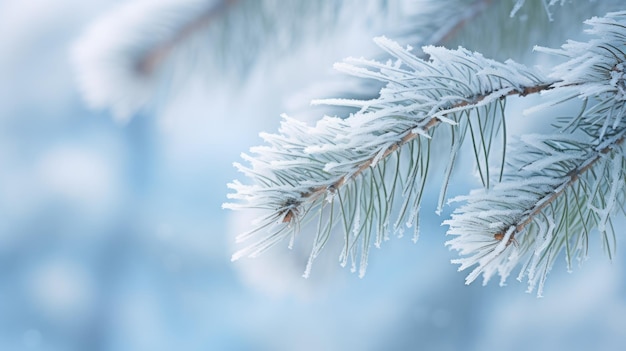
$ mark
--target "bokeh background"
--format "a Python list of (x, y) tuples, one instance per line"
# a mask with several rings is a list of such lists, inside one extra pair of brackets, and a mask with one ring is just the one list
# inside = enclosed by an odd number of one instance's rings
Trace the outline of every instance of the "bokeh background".
[[(70, 53), (78, 37), (99, 17), (129, 1), (118, 0), (0, 0), (0, 350), (554, 350), (617, 350), (626, 345), (626, 256), (620, 239), (615, 257), (610, 262), (597, 240), (590, 246), (589, 259), (569, 275), (561, 259), (550, 274), (543, 299), (526, 293), (526, 284), (510, 280), (507, 286), (464, 284), (465, 274), (449, 262), (456, 254), (444, 247), (446, 228), (440, 225), (451, 209), (440, 216), (433, 214), (438, 185), (425, 203), (434, 205), (423, 209), (422, 234), (416, 245), (408, 237), (393, 239), (372, 252), (367, 274), (362, 280), (337, 264), (338, 248), (329, 247), (317, 261), (310, 279), (301, 278), (307, 257), (308, 235), (300, 235), (303, 249), (274, 248), (259, 258), (231, 262), (235, 235), (249, 224), (249, 215), (222, 210), (229, 181), (239, 177), (232, 165), (247, 148), (260, 143), (259, 131), (276, 131), (282, 112), (310, 121), (325, 112), (307, 105), (311, 98), (326, 97), (351, 85), (363, 87), (332, 71), (331, 65), (344, 57), (376, 54), (370, 39), (386, 26), (371, 26), (371, 21), (355, 15), (354, 23), (326, 30), (271, 58), (239, 75), (226, 74), (189, 80), (182, 89), (163, 98), (159, 106), (136, 114), (128, 123), (118, 123), (107, 110), (88, 109), (81, 95)], [(618, 2), (586, 2), (581, 10), (554, 8), (555, 24), (545, 23), (529, 38), (552, 38), (554, 47), (580, 32), (579, 17), (586, 18)], [(482, 22), (476, 40), (461, 32), (455, 42), (502, 60), (518, 51), (501, 51), (505, 30), (497, 22)], [(510, 22), (509, 33), (525, 26), (524, 8)], [(460, 195), (479, 184), (470, 180), (450, 191)], [(571, 31), (545, 29), (567, 23)], [(522, 47), (523, 57), (530, 56), (530, 46)], [(505, 2), (507, 15), (514, 2)], [(512, 123), (524, 129), (525, 120)], [(484, 37), (497, 32), (496, 41)], [(305, 23), (315, 31), (315, 21)]]

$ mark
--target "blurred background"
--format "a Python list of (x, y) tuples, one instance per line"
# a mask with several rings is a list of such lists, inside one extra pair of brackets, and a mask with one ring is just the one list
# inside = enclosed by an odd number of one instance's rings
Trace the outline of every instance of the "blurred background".
[[(232, 166), (241, 153), (260, 143), (259, 131), (276, 132), (282, 112), (309, 122), (323, 115), (348, 113), (307, 104), (312, 98), (375, 96), (378, 86), (333, 72), (332, 64), (348, 56), (382, 57), (370, 39), (381, 34), (418, 47), (430, 40), (450, 47), (461, 45), (497, 59), (512, 58), (531, 65), (547, 60), (531, 52), (532, 44), (558, 46), (567, 39), (581, 37), (582, 20), (624, 6), (618, 1), (584, 1), (551, 7), (552, 23), (541, 1), (529, 1), (510, 19), (514, 1), (460, 1), (468, 7), (433, 8), (435, 1), (327, 1), (318, 6), (294, 1), (172, 1), (72, 0), (0, 0), (0, 350), (496, 350), (616, 350), (626, 343), (626, 257), (620, 240), (612, 262), (606, 257), (598, 240), (591, 243), (588, 260), (568, 275), (563, 258), (552, 270), (542, 299), (525, 292), (527, 285), (510, 279), (508, 286), (464, 284), (465, 274), (449, 262), (457, 255), (444, 247), (446, 228), (440, 225), (452, 209), (437, 217), (434, 213), (438, 184), (424, 202), (421, 236), (416, 245), (407, 237), (390, 240), (371, 254), (368, 272), (363, 279), (338, 265), (339, 247), (329, 246), (317, 260), (309, 279), (302, 279), (311, 239), (303, 232), (292, 252), (282, 244), (258, 258), (231, 262), (235, 235), (248, 227), (251, 215), (222, 210), (228, 182), (240, 177)], [(122, 46), (150, 47), (150, 25), (168, 32), (187, 20), (198, 6), (210, 7), (227, 3), (187, 46), (175, 47), (165, 69), (166, 85), (156, 78), (135, 85), (132, 76), (125, 82), (120, 62), (85, 63), (80, 58)], [(462, 176), (450, 195), (463, 194), (480, 183)], [(513, 130), (531, 129), (531, 118), (519, 115), (511, 123)], [(126, 113), (115, 113), (115, 103), (134, 94), (142, 97), (125, 105)], [(81, 66), (104, 76), (85, 79)], [(90, 88), (99, 96), (123, 96), (89, 101)], [(523, 108), (524, 101), (511, 102), (509, 109)], [(97, 34), (89, 34), (94, 25), (104, 23)], [(76, 58), (82, 47), (87, 54)]]

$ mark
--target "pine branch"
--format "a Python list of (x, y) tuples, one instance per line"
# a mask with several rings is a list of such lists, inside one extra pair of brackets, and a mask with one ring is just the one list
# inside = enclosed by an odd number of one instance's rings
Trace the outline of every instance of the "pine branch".
[[(530, 292), (539, 283), (538, 295), (542, 294), (544, 281), (555, 257), (562, 248), (566, 247), (568, 266), (571, 270), (571, 257), (584, 258), (590, 229), (599, 226), (606, 237), (608, 214), (615, 207), (617, 197), (623, 197), (623, 168), (624, 164), (621, 147), (624, 137), (624, 131), (609, 137), (599, 146), (595, 147), (569, 135), (525, 136), (522, 144), (517, 151), (518, 158), (512, 161), (514, 172), (501, 183), (488, 191), (482, 189), (452, 200), (467, 202), (443, 223), (451, 226), (447, 234), (459, 236), (445, 243), (465, 257), (452, 261), (461, 265), (460, 270), (478, 265), (467, 277), (466, 282), (471, 284), (482, 272), (485, 285), (496, 272), (500, 275), (502, 285), (519, 261), (527, 261), (519, 277), (528, 274)], [(613, 193), (609, 202), (605, 197), (607, 193)], [(598, 212), (607, 214), (599, 217)]]
[[(553, 191), (537, 201), (535, 206), (531, 212), (526, 215), (524, 219), (515, 226), (515, 231), (511, 233), (509, 241), (514, 241), (514, 235), (522, 231), (537, 216), (542, 212), (544, 208), (550, 205), (555, 201), (583, 175), (588, 171), (609, 152), (614, 150), (623, 143), (624, 137), (621, 133), (618, 138), (612, 137), (609, 142), (604, 142), (608, 145), (601, 149), (595, 148), (594, 152), (576, 168), (570, 171), (565, 177), (566, 182), (559, 185)], [(503, 234), (495, 234), (496, 239)]]
[[(442, 119), (433, 116), (424, 126), (414, 125), (409, 128), (399, 135), (403, 135), (398, 142), (391, 145), (380, 155), (378, 154), (366, 160), (360, 164), (355, 172), (344, 176), (332, 184), (312, 189), (311, 192), (304, 193), (302, 197), (315, 199), (324, 193), (330, 188), (336, 189), (342, 186), (346, 182), (355, 178), (381, 160), (383, 160), (406, 144), (421, 136), (428, 136), (428, 132), (442, 123)], [(519, 89), (513, 89), (502, 95), (499, 91), (494, 91), (488, 94), (479, 95), (458, 103), (453, 104), (446, 110), (450, 112), (439, 115), (443, 118), (447, 118), (448, 115), (479, 106), (481, 102), (486, 99), (493, 99), (494, 94), (502, 98), (515, 95), (524, 96), (551, 89), (552, 85), (550, 82), (533, 86), (523, 87)], [(334, 104), (342, 106), (351, 105), (355, 103), (341, 100), (316, 100), (313, 104)], [(420, 131), (415, 131), (417, 127)]]
[[(387, 82), (379, 98), (367, 101), (345, 100), (325, 100), (318, 103), (360, 107), (360, 111), (346, 119), (325, 117), (313, 128), (285, 116), (278, 134), (261, 134), (269, 146), (253, 148), (256, 157), (243, 156), (252, 166), (235, 165), (254, 182), (251, 186), (236, 182), (228, 185), (236, 192), (228, 196), (241, 202), (223, 205), (230, 209), (257, 208), (265, 210), (266, 214), (258, 220), (256, 228), (238, 237), (238, 241), (246, 241), (263, 229), (268, 231), (261, 240), (236, 253), (233, 258), (256, 255), (297, 231), (300, 222), (318, 215), (320, 221), (315, 242), (326, 243), (334, 224), (333, 213), (339, 215), (344, 225), (345, 247), (342, 262), (346, 264), (347, 257), (356, 255), (355, 243), (362, 234), (360, 274), (364, 274), (367, 258), (369, 231), (376, 232), (376, 247), (387, 237), (389, 219), (395, 198), (404, 197), (393, 231), (403, 232), (401, 222), (407, 220), (407, 227), (416, 227), (423, 189), (428, 172), (429, 142), (434, 128), (442, 123), (453, 126), (476, 112), (480, 118), (481, 109), (493, 109), (509, 95), (525, 95), (549, 89), (552, 82), (538, 73), (514, 62), (499, 63), (463, 49), (453, 50), (431, 47), (423, 48), (431, 58), (427, 61), (415, 57), (410, 51), (385, 38), (379, 38), (375, 41), (397, 60), (386, 64), (360, 59), (350, 59), (336, 67), (353, 75), (377, 79)], [(390, 175), (386, 174), (387, 167), (399, 170), (402, 161), (399, 155), (401, 148), (408, 148), (410, 164), (402, 176), (398, 170)], [(314, 259), (322, 248), (322, 244), (314, 246), (310, 261)], [(372, 191), (386, 185), (390, 186), (381, 193)], [(333, 207), (336, 202), (340, 202), (338, 209)], [(363, 223), (353, 219), (360, 216)], [(402, 189), (396, 184), (405, 184)], [(327, 203), (331, 210), (324, 209)]]
[(563, 118), (558, 122), (558, 135), (523, 136), (523, 141), (511, 163), (509, 174), (503, 182), (490, 191), (480, 190), (455, 200), (467, 203), (456, 210), (451, 219), (445, 222), (451, 227), (447, 233), (458, 237), (447, 242), (450, 247), (459, 251), (463, 258), (452, 261), (461, 264), (460, 270), (478, 265), (468, 276), (466, 282), (471, 284), (482, 272), (485, 284), (496, 272), (500, 275), (502, 284), (519, 261), (525, 261), (518, 280), (527, 275), (531, 292), (538, 285), (537, 293), (541, 295), (546, 277), (560, 251), (565, 250), (569, 270), (572, 257), (584, 258), (590, 232), (597, 228), (610, 257), (615, 240), (610, 217), (626, 200), (624, 185), (625, 162), (622, 148), (626, 127), (622, 117), (626, 111), (624, 63), (626, 59), (626, 12), (618, 12), (586, 21), (592, 28), (586, 31), (596, 37), (585, 43), (570, 41), (559, 50), (540, 48), (542, 51), (567, 57), (567, 61), (555, 67), (550, 77), (559, 79), (545, 95), (553, 100), (534, 109), (558, 104), (578, 97), (583, 106), (579, 115)]

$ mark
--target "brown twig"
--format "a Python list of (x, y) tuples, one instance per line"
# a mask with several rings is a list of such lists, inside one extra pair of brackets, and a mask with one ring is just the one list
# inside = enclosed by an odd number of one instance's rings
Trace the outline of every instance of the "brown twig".
[[(626, 137), (622, 136), (611, 145), (599, 150), (597, 155), (590, 161), (584, 165), (569, 172), (568, 175), (569, 179), (557, 187), (560, 188), (557, 192), (551, 192), (538, 201), (539, 205), (535, 206), (525, 217), (521, 222), (516, 225), (515, 230), (511, 235), (507, 246), (514, 239), (514, 235), (520, 232), (547, 206), (556, 200), (562, 193), (579, 179), (581, 175), (587, 171), (606, 154), (613, 149), (615, 145), (620, 145), (624, 141)], [(502, 233), (496, 233), (493, 238), (499, 241), (505, 237)]]
[[(313, 201), (318, 198), (329, 189), (337, 189), (348, 181), (354, 179), (373, 164), (375, 157), (372, 157), (361, 164), (354, 173), (342, 177), (333, 183), (326, 186), (322, 186), (313, 188), (308, 192), (302, 194), (302, 198), (310, 199), (308, 201)], [(406, 131), (404, 136), (396, 143), (387, 148), (380, 159), (384, 159), (404, 145), (417, 138), (421, 134), (411, 131), (415, 128), (421, 128), (425, 133), (436, 126), (442, 121), (438, 118), (433, 118), (425, 125), (420, 127), (416, 125)], [(553, 83), (545, 83), (527, 87), (520, 90), (514, 90), (505, 95), (507, 96), (518, 95), (523, 96), (551, 89)], [(453, 109), (466, 106), (474, 105), (485, 99), (489, 94), (477, 95), (472, 99), (454, 104), (448, 108)]]

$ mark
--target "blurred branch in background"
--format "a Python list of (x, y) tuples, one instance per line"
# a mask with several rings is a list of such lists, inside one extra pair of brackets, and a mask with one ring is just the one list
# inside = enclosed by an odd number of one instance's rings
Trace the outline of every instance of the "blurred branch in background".
[[(163, 0), (154, 1), (138, 0), (123, 5), (96, 21), (78, 41), (73, 54), (80, 86), (86, 101), (94, 108), (111, 110), (118, 120), (126, 121), (139, 110), (163, 104), (163, 99), (183, 89), (189, 77), (202, 77), (209, 85), (221, 81), (217, 76), (228, 77), (231, 83), (241, 82), (254, 67), (260, 65), (272, 65), (278, 57), (298, 49), (304, 43), (323, 39), (339, 31), (348, 31), (358, 23), (373, 36), (383, 34), (420, 46), (426, 44), (441, 45), (462, 28), (465, 23), (486, 9), (491, 0), (478, 0), (468, 5), (466, 1), (454, 0), (439, 1), (377, 0), (368, 2), (328, 0), (321, 1), (229, 0), (185, 0), (181, 1)], [(342, 94), (352, 94), (349, 87)]]
[(195, 33), (202, 30), (209, 25), (215, 19), (223, 15), (237, 0), (221, 0), (211, 6), (206, 6), (206, 8), (196, 19), (192, 18), (172, 33), (171, 37), (166, 39), (162, 42), (155, 45), (144, 53), (137, 61), (136, 69), (139, 74), (147, 75), (151, 75), (158, 67), (171, 53), (177, 46), (181, 45)]

